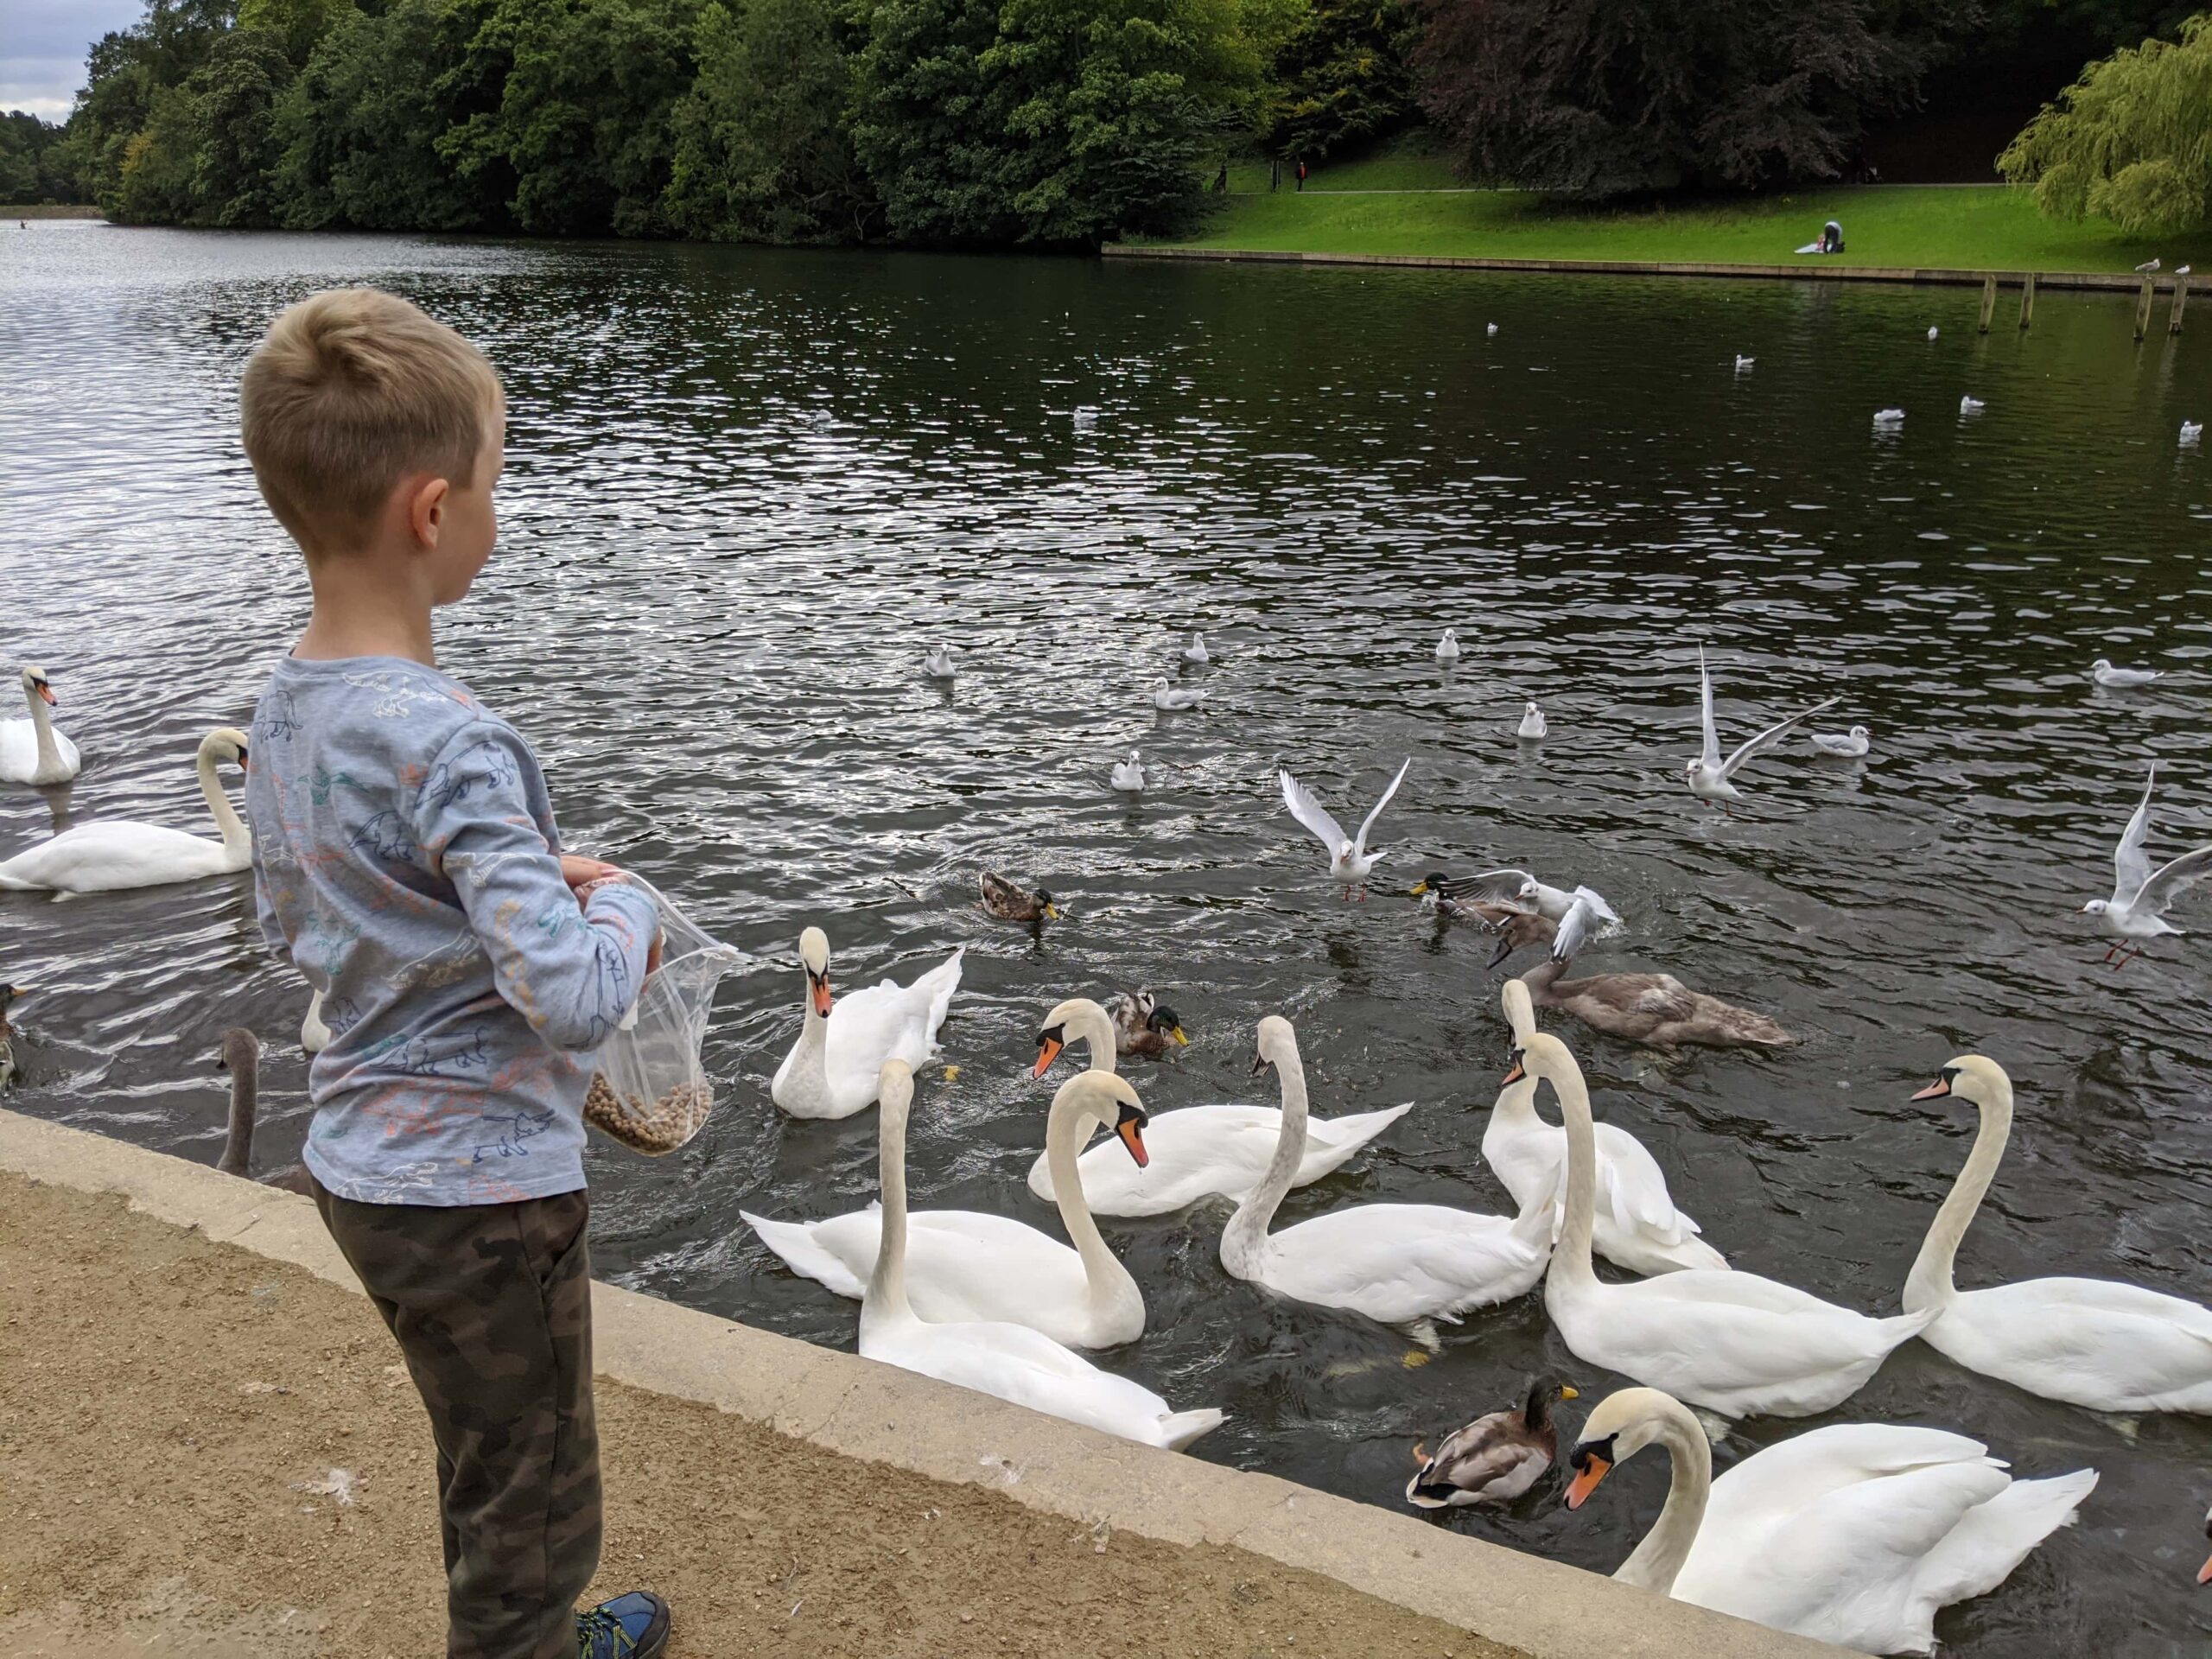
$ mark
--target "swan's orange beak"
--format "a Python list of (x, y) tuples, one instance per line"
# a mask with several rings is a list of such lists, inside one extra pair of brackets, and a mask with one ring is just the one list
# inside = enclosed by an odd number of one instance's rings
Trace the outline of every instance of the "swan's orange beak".
[(1132, 1108), (1123, 1106), (1116, 1128), (1116, 1134), (1128, 1148), (1139, 1169), (1148, 1167), (1149, 1155), (1142, 1139), (1142, 1129), (1145, 1119), (1141, 1113)]
[(809, 976), (815, 1013), (825, 1018), (830, 1014), (833, 1004), (833, 995), (828, 974), (815, 976), (810, 972)]
[(1524, 1080), (1526, 1074), (1524, 1058), (1517, 1050), (1512, 1058), (1509, 1071), (1503, 1081), (1503, 1085), (1510, 1085)]
[(1926, 1088), (1915, 1093), (1911, 1097), (1915, 1102), (1948, 1097), (1952, 1092), (1951, 1084), (1948, 1076), (1938, 1079)]
[(58, 707), (58, 700), (50, 685), (43, 682), (39, 682), (35, 688), (41, 700), (51, 707)]
[(2201, 1586), (2212, 1582), (2212, 1559), (2208, 1559), (2203, 1567), (2200, 1569), (2196, 1581)]
[(1566, 1492), (1565, 1500), (1569, 1510), (1579, 1510), (1600, 1484), (1612, 1466), (1608, 1460), (1594, 1452), (1587, 1453)]
[(1032, 1072), (1033, 1079), (1042, 1078), (1064, 1049), (1065, 1044), (1057, 1037), (1047, 1034), (1039, 1037), (1038, 1057)]

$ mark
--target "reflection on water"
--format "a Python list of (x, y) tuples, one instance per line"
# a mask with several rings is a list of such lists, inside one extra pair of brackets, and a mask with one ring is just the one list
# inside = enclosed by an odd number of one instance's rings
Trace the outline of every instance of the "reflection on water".
[[(1975, 291), (1471, 276), (132, 232), (52, 222), (0, 239), (1, 652), (48, 666), (88, 765), (70, 791), (0, 791), (0, 849), (73, 814), (194, 820), (191, 748), (206, 727), (238, 721), (305, 613), (298, 562), (260, 508), (235, 440), (235, 376), (274, 308), (333, 282), (375, 280), (418, 298), (490, 350), (512, 399), (503, 550), (442, 635), (445, 660), (538, 743), (573, 842), (640, 867), (768, 967), (727, 983), (710, 1056), (730, 1103), (690, 1150), (661, 1164), (595, 1148), (597, 1263), (620, 1281), (828, 1344), (850, 1345), (855, 1308), (782, 1272), (736, 1214), (820, 1215), (871, 1194), (874, 1120), (797, 1124), (769, 1109), (766, 1082), (798, 1026), (797, 931), (823, 922), (848, 984), (970, 949), (944, 1046), (957, 1083), (924, 1077), (911, 1156), (917, 1200), (1050, 1217), (1023, 1186), (1049, 1090), (1025, 1080), (1038, 1014), (1063, 995), (1152, 984), (1182, 1013), (1196, 1046), (1135, 1077), (1153, 1108), (1248, 1097), (1253, 1021), (1293, 1015), (1321, 1111), (1420, 1103), (1369, 1155), (1286, 1204), (1286, 1221), (1373, 1197), (1506, 1208), (1477, 1150), (1505, 1046), (1487, 948), (1390, 893), (1428, 869), (1510, 862), (1603, 889), (1630, 924), (1588, 966), (1655, 969), (1774, 1014), (1806, 1040), (1781, 1057), (1649, 1055), (1567, 1027), (1607, 1115), (1643, 1138), (1710, 1238), (1738, 1263), (1870, 1311), (1893, 1304), (1972, 1125), (1906, 1100), (1954, 1052), (1992, 1053), (2021, 1091), (2013, 1147), (1961, 1261), (1965, 1282), (2075, 1270), (2205, 1297), (2205, 948), (2178, 939), (2115, 975), (2075, 907), (2110, 889), (2111, 849), (2153, 753), (2162, 761), (2153, 853), (2170, 856), (2212, 825), (2207, 459), (2174, 442), (2212, 403), (2203, 333), (2132, 345), (2127, 301), (2045, 294), (2031, 334), (1973, 332)], [(1152, 1334), (1111, 1363), (1231, 1420), (1198, 1453), (1395, 1503), (1414, 1441), (1514, 1399), (1531, 1370), (1606, 1389), (1557, 1342), (1535, 1298), (1470, 1318), (1417, 1370), (1397, 1333), (1264, 1298), (1220, 1272), (1217, 1210), (1106, 1225), (1151, 1299)], [(30, 984), (22, 1109), (212, 1161), (223, 1112), (215, 1034), (241, 1022), (270, 1037), (269, 1156), (302, 1135), (301, 982), (260, 946), (242, 881), (55, 903), (0, 894), (4, 977)], [(2212, 1429), (2190, 1419), (2117, 1423), (2015, 1394), (1911, 1344), (1835, 1416), (1957, 1426), (2028, 1473), (2103, 1470), (2082, 1522), (1939, 1630), (1961, 1654), (2202, 1652), (2212, 1610), (2192, 1586)], [(1876, 735), (1866, 764), (1819, 760), (1803, 743), (1754, 766), (1732, 820), (1689, 799), (1699, 644), (1711, 655), (1726, 733), (1832, 693)], [(1608, 1571), (1656, 1512), (1667, 1475), (1643, 1459), (1573, 1516), (1548, 1484), (1510, 1513), (1444, 1522)], [(1327, 800), (1368, 803), (1410, 753), (1376, 899), (1344, 905), (1273, 786), (1289, 763)], [(982, 863), (1047, 885), (1072, 913), (1039, 937), (983, 918), (971, 898)], [(1216, 653), (1202, 711), (1156, 715), (1146, 689), (1192, 626)], [(2096, 655), (2177, 671), (2148, 692), (2099, 691), (2083, 671)], [(1140, 745), (1154, 785), (1135, 802), (1108, 791), (1109, 767)], [(921, 678), (922, 651), (941, 639), (963, 652), (950, 692)], [(1754, 1422), (1719, 1451), (1722, 1465), (1802, 1425)], [(1522, 698), (1543, 703), (1550, 739), (1514, 741)], [(1430, 657), (1447, 624), (1466, 652), (1454, 672)]]

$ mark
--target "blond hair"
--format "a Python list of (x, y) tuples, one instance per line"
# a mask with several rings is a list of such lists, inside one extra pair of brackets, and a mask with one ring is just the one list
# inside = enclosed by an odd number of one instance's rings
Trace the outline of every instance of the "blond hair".
[(394, 486), (409, 474), (429, 473), (468, 487), (486, 436), (487, 417), (501, 405), (500, 382), (486, 358), (463, 337), (397, 296), (360, 286), (322, 292), (290, 307), (278, 316), (247, 364), (239, 389), (242, 440), (263, 494), (274, 515), (309, 553), (356, 550), (365, 544)]

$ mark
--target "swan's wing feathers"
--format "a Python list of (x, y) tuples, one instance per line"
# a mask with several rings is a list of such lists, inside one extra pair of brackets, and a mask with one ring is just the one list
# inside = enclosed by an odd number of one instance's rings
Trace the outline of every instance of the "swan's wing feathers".
[(1347, 838), (1338, 823), (1303, 785), (1285, 769), (1279, 773), (1284, 802), (1294, 818), (1325, 845), (1332, 858)]
[(1751, 759), (1773, 747), (1791, 730), (1806, 720), (1834, 706), (1840, 698), (1833, 697), (1775, 723), (1749, 740), (1729, 756), (1722, 768), (1724, 777), (1731, 777)]
[(1364, 853), (1369, 834), (1397, 791), (1410, 766), (1410, 757), (1408, 757), (1380, 800), (1363, 822), (1357, 840), (1357, 849)]
[(2163, 912), (2188, 889), (2212, 874), (2212, 845), (2207, 845), (2178, 857), (2157, 870), (2145, 880), (2132, 902), (2137, 907), (2147, 906), (2153, 915)]

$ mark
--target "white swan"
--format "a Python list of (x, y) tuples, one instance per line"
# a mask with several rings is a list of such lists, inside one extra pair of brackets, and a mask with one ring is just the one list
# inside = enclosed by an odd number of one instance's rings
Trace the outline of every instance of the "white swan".
[(1110, 785), (1117, 792), (1141, 793), (1145, 787), (1146, 780), (1139, 751), (1133, 750), (1126, 762), (1117, 762), (1113, 767), (1110, 778)]
[(1732, 1418), (1755, 1414), (1804, 1415), (1828, 1410), (1862, 1387), (1890, 1352), (1928, 1325), (1933, 1312), (1876, 1319), (1828, 1303), (1794, 1287), (1740, 1270), (1688, 1270), (1627, 1283), (1600, 1282), (1591, 1266), (1596, 1141), (1588, 1096), (1579, 1067), (1563, 1042), (1538, 1032), (1521, 1043), (1508, 1082), (1528, 1073), (1551, 1084), (1563, 1111), (1567, 1144), (1565, 1220), (1546, 1282), (1546, 1307), (1570, 1351), (1583, 1358)]
[[(1596, 1124), (1597, 1202), (1594, 1207), (1593, 1249), (1609, 1261), (1635, 1274), (1649, 1276), (1686, 1269), (1725, 1269), (1729, 1265), (1720, 1253), (1699, 1237), (1699, 1224), (1675, 1207), (1662, 1171), (1635, 1135), (1611, 1123)], [(1480, 1146), (1484, 1159), (1522, 1209), (1542, 1201), (1559, 1190), (1567, 1152), (1566, 1130), (1546, 1122), (1535, 1109), (1536, 1080), (1528, 1076), (1504, 1087), (1497, 1098)], [(1518, 1047), (1536, 1030), (1529, 989), (1519, 979), (1507, 980), (1501, 998)]]
[(1961, 1293), (1954, 1283), (1955, 1256), (2003, 1157), (2012, 1117), (2012, 1088), (2004, 1070), (1983, 1056), (1955, 1058), (1916, 1101), (1956, 1096), (1978, 1106), (1980, 1122), (1973, 1149), (1927, 1236), (1905, 1284), (1904, 1308), (1933, 1315), (1923, 1338), (1957, 1363), (2045, 1397), (2107, 1413), (2167, 1411), (2212, 1414), (2212, 1311), (2181, 1298), (2111, 1280), (2047, 1276)]
[(1023, 1324), (982, 1321), (929, 1323), (916, 1316), (906, 1287), (908, 1235), (905, 1167), (905, 1133), (913, 1090), (911, 1069), (901, 1059), (887, 1060), (871, 1092), (879, 1095), (882, 1242), (862, 1299), (857, 1344), (861, 1355), (1145, 1444), (1180, 1450), (1224, 1421), (1218, 1408), (1174, 1412), (1161, 1397), (1132, 1381), (1100, 1370), (1062, 1344)]
[(1580, 1508), (1611, 1468), (1654, 1442), (1668, 1448), (1673, 1465), (1669, 1497), (1658, 1520), (1613, 1578), (1690, 1603), (1859, 1652), (1929, 1654), (1934, 1647), (1933, 1618), (1942, 1607), (1993, 1591), (2052, 1531), (2069, 1524), (2099, 1479), (2094, 1469), (2038, 1480), (2014, 1480), (1980, 1442), (1938, 1428), (1879, 1424), (1838, 1424), (1813, 1430), (1754, 1453), (1713, 1481), (1709, 1444), (1695, 1417), (1680, 1402), (1656, 1389), (1635, 1388), (1615, 1392), (1594, 1408), (1570, 1455), (1569, 1508)]
[[(1215, 1196), (1241, 1203), (1262, 1180), (1276, 1150), (1282, 1120), (1280, 1107), (1222, 1103), (1185, 1108), (1149, 1115), (1143, 1132), (1149, 1163), (1137, 1168), (1110, 1143), (1100, 1142), (1077, 1160), (1084, 1198), (1092, 1211), (1122, 1217), (1168, 1213)], [(1292, 1185), (1304, 1186), (1337, 1170), (1413, 1107), (1410, 1102), (1382, 1110), (1327, 1119), (1308, 1119), (1305, 1151)], [(1089, 999), (1071, 999), (1046, 1014), (1033, 1076), (1041, 1077), (1065, 1047), (1079, 1041), (1087, 1045), (1091, 1071), (1113, 1071), (1116, 1042), (1111, 1020), (1104, 1009)], [(1039, 1198), (1055, 1203), (1057, 1188), (1048, 1157), (1039, 1156), (1028, 1174), (1028, 1185)]]
[[(1084, 1201), (1076, 1149), (1094, 1124), (1113, 1132), (1134, 1164), (1146, 1162), (1145, 1111), (1132, 1085), (1109, 1072), (1085, 1071), (1062, 1085), (1052, 1100), (1046, 1135), (1046, 1157), (1058, 1175), (1060, 1218), (1073, 1248), (1007, 1216), (963, 1211), (925, 1211), (909, 1214), (908, 1290), (918, 1317), (932, 1320), (1003, 1320), (1027, 1325), (1073, 1348), (1103, 1348), (1135, 1340), (1145, 1329), (1146, 1306), (1136, 1281), (1104, 1242)], [(847, 1298), (862, 1298), (880, 1248), (882, 1213), (873, 1206), (812, 1223), (773, 1222), (741, 1211), (761, 1240), (795, 1272)]]
[(73, 741), (53, 728), (48, 709), (58, 702), (44, 670), (27, 664), (22, 670), (21, 679), (29, 717), (0, 723), (0, 781), (45, 786), (74, 779), (81, 769), (81, 757)]
[(224, 792), (215, 768), (223, 763), (247, 764), (248, 745), (245, 734), (226, 727), (212, 731), (197, 747), (196, 769), (200, 787), (221, 838), (216, 841), (166, 827), (125, 821), (97, 821), (73, 828), (0, 863), (0, 888), (85, 893), (143, 887), (244, 871), (251, 862), (252, 837)]
[(829, 944), (821, 928), (810, 926), (800, 935), (799, 955), (806, 982), (802, 1033), (772, 1081), (772, 1098), (782, 1110), (804, 1118), (844, 1118), (863, 1109), (875, 1099), (878, 1074), (886, 1060), (897, 1058), (910, 1066), (922, 1063), (932, 1050), (960, 978), (964, 946), (906, 988), (889, 979), (833, 1001), (829, 976)]
[(1542, 1277), (1554, 1227), (1551, 1194), (1511, 1219), (1433, 1205), (1371, 1204), (1338, 1209), (1272, 1234), (1268, 1228), (1303, 1154), (1307, 1094), (1294, 1030), (1287, 1020), (1272, 1014), (1259, 1021), (1256, 1070), (1272, 1064), (1278, 1071), (1282, 1102), (1281, 1128), (1274, 1155), (1260, 1185), (1246, 1198), (1224, 1229), (1218, 1253), (1229, 1274), (1300, 1301), (1354, 1311), (1389, 1324), (1453, 1318), (1465, 1310), (1521, 1296)]

